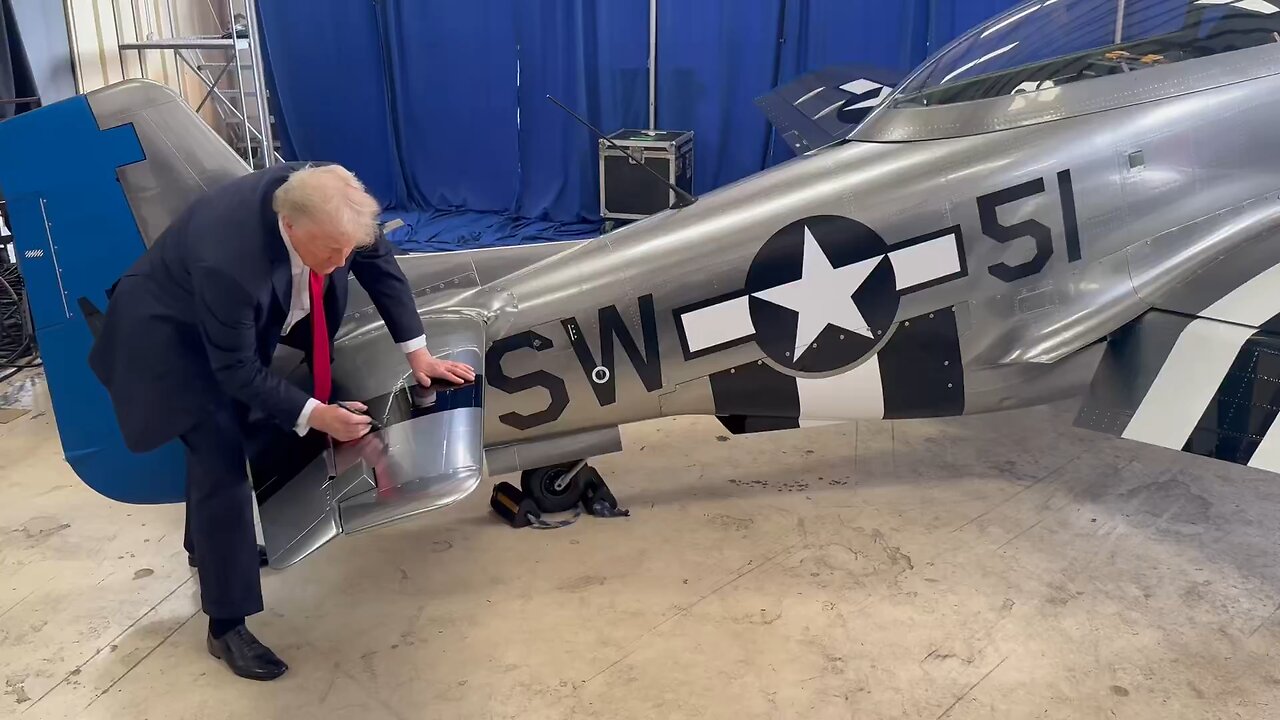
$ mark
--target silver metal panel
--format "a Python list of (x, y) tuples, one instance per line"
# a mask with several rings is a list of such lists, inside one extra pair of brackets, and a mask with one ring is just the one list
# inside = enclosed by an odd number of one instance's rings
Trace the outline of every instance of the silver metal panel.
[(700, 378), (679, 384), (660, 397), (660, 405), (663, 416), (696, 415), (710, 415), (715, 413), (715, 405), (711, 385), (708, 378)]
[[(1247, 204), (1192, 224), (1129, 251), (1129, 261), (1139, 291), (1151, 305), (1186, 315), (1197, 315), (1233, 290), (1275, 266), (1277, 240), (1280, 236), (1280, 197), (1272, 197)], [(1168, 252), (1176, 236), (1185, 236), (1180, 244), (1184, 252), (1196, 252), (1197, 245), (1218, 246), (1212, 252), (1212, 263), (1192, 277), (1183, 278), (1167, 266), (1175, 255)]]
[(1190, 315), (1197, 315), (1235, 289), (1274, 266), (1277, 261), (1277, 239), (1280, 235), (1280, 197), (1271, 194), (1178, 228), (1135, 246), (1127, 253), (1131, 276), (1137, 291), (1150, 306)]
[(965, 414), (981, 414), (1011, 410), (1060, 401), (1079, 396), (1088, 385), (1096, 370), (1105, 348), (1105, 344), (1097, 343), (1053, 363), (1022, 363), (965, 368)]
[[(412, 380), (404, 356), (394, 344), (380, 316), (373, 312), (345, 323), (335, 343), (333, 357), (333, 377), (335, 397), (363, 401), (382, 396)], [(476, 317), (458, 316), (429, 316), (422, 318), (429, 351), (435, 356), (465, 363), (482, 373), (483, 369), (482, 355), (485, 342), (485, 325)], [(379, 408), (370, 408), (376, 414)]]
[(121, 167), (117, 172), (145, 243), (149, 247), (173, 219), (203, 192), (249, 172), (248, 167), (178, 95), (164, 85), (144, 80), (129, 80), (88, 93), (86, 97), (100, 126), (103, 130), (131, 123), (146, 155), (147, 161)]
[(339, 498), (374, 487), (368, 469), (362, 464), (349, 464), (342, 473), (331, 472), (329, 455), (323, 455), (315, 460), (260, 507), (259, 513), (270, 565), (275, 568), (287, 567), (313, 552), (342, 532), (337, 503)]
[(968, 374), (984, 368), (1023, 363), (1053, 363), (1078, 351), (1136, 318), (1149, 307), (1133, 292), (1127, 259), (1122, 253), (1104, 258), (1073, 273), (1047, 277), (1002, 292), (978, 295), (970, 304), (973, 330), (962, 339), (968, 388)]
[(235, 40), (227, 38), (211, 38), (160, 38), (140, 42), (122, 43), (118, 47), (123, 51), (170, 50), (188, 49), (203, 50), (235, 49)]
[(259, 511), (271, 566), (283, 568), (304, 558), (340, 534), (358, 532), (452, 504), (474, 490), (482, 477), (482, 407), (446, 411), (414, 418), (394, 418), (390, 426), (355, 442), (337, 445), (333, 453), (320, 456), (264, 503)]
[[(419, 387), (408, 375), (403, 355), (395, 348), (380, 321), (354, 326), (334, 346), (335, 397), (362, 400), (384, 428), (357, 441), (335, 445), (333, 453), (325, 453), (262, 504), (261, 514), (271, 564), (282, 567), (304, 557), (338, 534), (361, 531), (451, 504), (473, 491), (481, 479), (484, 457), (482, 387), (455, 389), (447, 385), (429, 389)], [(432, 355), (466, 363), (480, 371), (485, 328), (482, 322), (469, 317), (427, 317), (423, 323)]]
[(82, 59), (80, 55), (80, 47), (77, 28), (73, 6), (73, 0), (62, 0), (62, 8), (63, 16), (67, 30), (67, 37), (73, 68), (75, 92), (78, 94), (83, 92), (84, 80)]
[(377, 487), (342, 501), (338, 506), (344, 535), (362, 531), (448, 505), (464, 497), (476, 488), (482, 476), (483, 450), (482, 436), (483, 408), (469, 408), (448, 411), (397, 423), (378, 433), (362, 461), (374, 478)]
[(619, 452), (623, 449), (619, 427), (610, 427), (516, 444), (492, 447), (487, 448), (485, 454), (487, 472), (491, 475), (499, 475), (528, 469), (532, 469)]
[[(270, 166), (276, 163), (277, 155), (274, 146), (274, 135), (267, 95), (268, 89), (265, 79), (265, 59), (263, 51), (264, 36), (259, 23), (256, 0), (244, 0), (244, 4), (250, 38), (250, 48), (257, 109), (257, 120), (260, 127), (260, 137), (262, 141), (261, 155), (264, 166)], [(242, 100), (241, 109), (248, 113), (244, 103), (242, 81)], [(235, 60), (239, 61), (239, 50), (237, 49)]]
[[(420, 307), (440, 307), (448, 305), (448, 298), (487, 285), (486, 293), (501, 295), (500, 279), (580, 245), (583, 241), (565, 241), (497, 248), (401, 255), (397, 259), (419, 302)], [(347, 320), (356, 320), (358, 316), (375, 310), (367, 292), (352, 278), (350, 289)]]
[(485, 473), (491, 477), (502, 475), (519, 470), (519, 462), (515, 452), (517, 445), (504, 445), (493, 447), (485, 447)]

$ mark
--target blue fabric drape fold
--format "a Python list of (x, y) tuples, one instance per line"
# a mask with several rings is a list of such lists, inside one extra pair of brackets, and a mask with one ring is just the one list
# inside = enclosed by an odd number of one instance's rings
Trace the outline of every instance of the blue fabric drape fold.
[(694, 134), (694, 192), (703, 193), (761, 170), (768, 149), (771, 130), (764, 116), (753, 106), (754, 99), (775, 85), (784, 0), (700, 0), (696, 2), (669, 2), (660, 4), (658, 31), (657, 126), (670, 130), (692, 130)]
[(466, 209), (488, 212), (509, 212), (515, 197), (518, 183), (517, 107), (517, 64), (515, 38), (515, 0), (468, 0), (464, 2), (423, 2), (419, 0), (386, 0), (387, 16), (385, 36), (392, 80), (393, 120), (400, 149), (401, 169), (409, 194), (409, 208)]
[[(278, 121), (296, 158), (339, 161), (358, 173), (392, 213), (410, 225), (392, 238), (405, 249), (422, 250), (507, 244), (588, 236), (599, 230), (597, 139), (545, 97), (552, 94), (606, 133), (648, 125), (649, 0), (469, 0), (460, 3), (413, 0), (275, 0), (260, 4), (272, 72)], [(695, 192), (707, 192), (791, 157), (754, 103), (755, 98), (805, 73), (838, 64), (861, 64), (906, 72), (972, 25), (1017, 4), (1012, 0), (659, 0), (657, 109), (659, 128), (695, 131)]]
[(547, 98), (550, 94), (607, 133), (625, 127), (644, 127), (647, 122), (648, 84), (648, 0), (544, 0), (534, 3), (518, 1), (516, 11), (519, 70), (519, 133), (520, 188), (513, 213), (523, 217), (572, 222), (591, 222), (599, 219), (597, 138)]
[(388, 101), (388, 84), (383, 62), (382, 29), (376, 6), (372, 3), (329, 0), (278, 0), (260, 4), (266, 45), (271, 58), (280, 116), (299, 159), (338, 162), (352, 170), (387, 207), (406, 206), (409, 202), (397, 160)]

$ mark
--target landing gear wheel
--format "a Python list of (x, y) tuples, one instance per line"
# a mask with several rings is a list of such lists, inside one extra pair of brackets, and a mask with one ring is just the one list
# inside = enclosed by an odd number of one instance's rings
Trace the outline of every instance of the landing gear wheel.
[(580, 501), (583, 490), (583, 475), (590, 468), (584, 465), (572, 478), (567, 476), (578, 466), (577, 461), (524, 471), (521, 476), (521, 488), (525, 495), (534, 501), (539, 510), (545, 513), (558, 513), (570, 510)]

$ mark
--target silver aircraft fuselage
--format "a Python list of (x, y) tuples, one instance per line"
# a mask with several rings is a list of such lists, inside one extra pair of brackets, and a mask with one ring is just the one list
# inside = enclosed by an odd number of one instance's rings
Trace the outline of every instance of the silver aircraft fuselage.
[[(423, 312), (470, 310), (487, 319), (491, 340), (534, 334), (540, 341), (489, 351), (485, 446), (515, 444), (674, 414), (725, 414), (717, 409), (709, 377), (759, 360), (788, 373), (755, 342), (742, 342), (715, 352), (690, 355), (681, 338), (681, 309), (742, 290), (763, 244), (786, 226), (819, 216), (850, 217), (875, 232), (893, 253), (894, 247), (954, 228), (962, 250), (963, 272), (917, 291), (904, 292), (885, 334), (898, 332), (903, 322), (943, 310), (955, 313), (963, 375), (963, 404), (965, 414), (1034, 405), (1082, 391), (1099, 355), (1084, 351), (1162, 300), (1192, 306), (1198, 299), (1169, 294), (1217, 260), (1274, 232), (1280, 224), (1280, 44), (1028, 94), (926, 110), (887, 110), (872, 117), (850, 142), (812, 153), (707, 195), (690, 207), (672, 210), (585, 243), (521, 250), (534, 263), (511, 273), (512, 252), (500, 250), (404, 258), (403, 265), (416, 288), (445, 283), (419, 300)], [(869, 362), (875, 353), (851, 355), (853, 365), (791, 374), (812, 382), (828, 378), (824, 394), (837, 393), (818, 413), (797, 418), (822, 422), (886, 417), (882, 401), (829, 378)], [(637, 365), (618, 343), (611, 366), (601, 365), (601, 313), (620, 315), (643, 360)], [(1267, 268), (1280, 260), (1280, 244), (1271, 243), (1251, 254), (1251, 262)], [(493, 386), (497, 368), (507, 378), (537, 377), (523, 391)], [(360, 333), (378, 318), (367, 313), (349, 318), (348, 333)], [(594, 360), (581, 362), (568, 321), (579, 330)], [(612, 403), (596, 395), (602, 379), (614, 386)], [(645, 347), (646, 321), (656, 330)]]
[[(1117, 5), (1109, 0), (1056, 0), (1025, 4), (962, 37), (905, 80), (849, 137), (594, 240), (401, 257), (433, 352), (469, 363), (479, 371), (479, 387), (414, 397), (404, 385), (405, 364), (365, 292), (355, 284), (334, 350), (335, 395), (369, 402), (387, 426), (369, 445), (341, 447), (261, 491), (263, 527), (274, 566), (289, 565), (333, 538), (448, 505), (475, 489), (482, 475), (545, 468), (621, 449), (621, 425), (673, 415), (714, 415), (736, 434), (857, 420), (943, 417), (1024, 407), (1085, 394), (1102, 401), (1090, 424), (1177, 449), (1226, 440), (1200, 453), (1248, 463), (1277, 402), (1236, 388), (1221, 414), (1207, 410), (1239, 350), (1273, 353), (1268, 320), (1280, 317), (1280, 198), (1280, 4), (1190, 1), (1177, 28), (1127, 43), (1110, 43)], [(88, 94), (88, 103), (101, 130), (131, 125), (146, 161), (120, 166), (119, 180), (145, 246), (202, 191), (248, 170), (175, 93), (152, 83), (130, 81)], [(1199, 359), (1168, 350), (1129, 352), (1164, 341), (1139, 327), (1154, 316), (1154, 325), (1195, 326), (1180, 338), (1229, 337), (1214, 350), (1219, 375), (1205, 376), (1177, 422), (1160, 423), (1161, 399)], [(1097, 47), (1080, 50), (1055, 27), (1061, 20), (1104, 33)], [(1164, 20), (1172, 0), (1129, 0), (1117, 12)], [(1280, 469), (1280, 430), (1257, 464)], [(1188, 440), (1203, 413), (1208, 440)], [(1243, 381), (1272, 380), (1249, 368)], [(95, 442), (114, 441), (99, 427)]]

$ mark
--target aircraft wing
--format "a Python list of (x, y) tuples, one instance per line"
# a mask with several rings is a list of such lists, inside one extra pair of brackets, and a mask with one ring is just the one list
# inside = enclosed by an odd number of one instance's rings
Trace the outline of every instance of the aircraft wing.
[(484, 460), (483, 439), (482, 353), (485, 347), (485, 326), (479, 319), (464, 315), (426, 316), (423, 321), (429, 349), (435, 356), (466, 363), (478, 371), (476, 381), (463, 386), (419, 387), (406, 373), (403, 355), (395, 348), (380, 321), (339, 339), (334, 350), (335, 398), (360, 399), (383, 428), (355, 442), (334, 444), (325, 439), (300, 440), (297, 446), (279, 448), (283, 458), (273, 465), (275, 472), (254, 472), (263, 531), (271, 567), (290, 566), (338, 535), (356, 533), (451, 504), (471, 493), (481, 481)]
[[(1280, 410), (1280, 270), (1278, 265), (1239, 285), (1203, 310), (1187, 313), (1184, 302), (1163, 302), (1111, 336), (1088, 393), (1075, 425), (1137, 441), (1280, 473), (1280, 426), (1275, 422)], [(1172, 309), (1183, 304), (1182, 312)]]
[(830, 67), (805, 75), (758, 98), (756, 102), (795, 153), (800, 155), (848, 137), (902, 79), (902, 73), (863, 65), (843, 65)]

